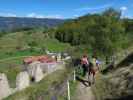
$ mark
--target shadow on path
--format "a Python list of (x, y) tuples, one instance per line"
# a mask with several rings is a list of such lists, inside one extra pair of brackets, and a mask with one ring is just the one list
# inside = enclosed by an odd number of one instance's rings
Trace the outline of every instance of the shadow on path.
[(76, 98), (73, 100), (95, 100), (95, 97), (88, 82), (88, 81), (81, 78), (77, 76), (76, 78), (78, 82), (79, 81), (80, 82), (77, 87), (77, 90), (75, 96), (76, 94)]
[(90, 83), (86, 80), (83, 79), (78, 76), (76, 76), (76, 80), (82, 83), (84, 86), (89, 87), (90, 85)]

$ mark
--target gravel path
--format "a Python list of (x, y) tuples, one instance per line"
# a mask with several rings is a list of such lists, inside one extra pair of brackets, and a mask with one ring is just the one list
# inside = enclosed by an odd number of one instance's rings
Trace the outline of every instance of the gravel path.
[(84, 85), (83, 82), (80, 82), (77, 87), (76, 96), (75, 95), (76, 99), (77, 100), (95, 100), (95, 98), (94, 93), (93, 95), (90, 85), (89, 87), (87, 82), (84, 82)]

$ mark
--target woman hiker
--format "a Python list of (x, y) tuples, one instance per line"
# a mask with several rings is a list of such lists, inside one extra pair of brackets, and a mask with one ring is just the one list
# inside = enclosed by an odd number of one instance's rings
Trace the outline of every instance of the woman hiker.
[(81, 62), (83, 70), (83, 75), (85, 78), (87, 71), (88, 73), (88, 69), (89, 63), (87, 55), (84, 55), (81, 60)]

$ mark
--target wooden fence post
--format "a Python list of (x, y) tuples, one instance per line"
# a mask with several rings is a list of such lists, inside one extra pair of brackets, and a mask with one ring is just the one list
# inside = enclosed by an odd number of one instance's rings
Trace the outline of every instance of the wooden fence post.
[(76, 80), (76, 73), (74, 69), (74, 83)]
[(68, 100), (70, 100), (70, 87), (69, 80), (67, 80), (67, 84), (68, 92)]

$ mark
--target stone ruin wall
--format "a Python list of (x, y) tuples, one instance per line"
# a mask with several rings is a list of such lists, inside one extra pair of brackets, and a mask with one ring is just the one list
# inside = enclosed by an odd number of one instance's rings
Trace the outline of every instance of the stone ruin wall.
[(10, 87), (7, 77), (4, 73), (0, 73), (0, 100), (4, 99), (3, 98), (7, 97), (12, 94), (16, 92), (20, 91), (30, 86), (31, 80), (31, 78), (35, 79), (31, 81), (37, 82), (41, 81), (44, 77), (53, 72), (59, 69), (62, 69), (65, 64), (64, 62), (52, 63), (46, 63), (34, 62), (26, 66), (26, 69), (27, 67), (26, 71), (21, 72), (17, 75), (16, 80), (16, 88), (10, 88)]

